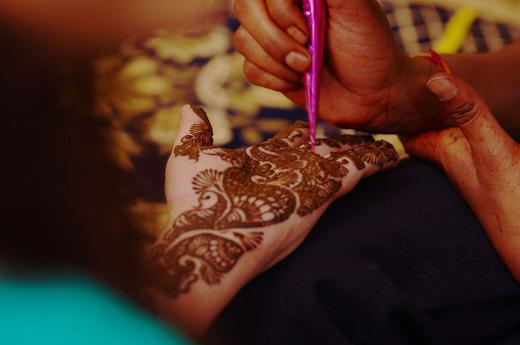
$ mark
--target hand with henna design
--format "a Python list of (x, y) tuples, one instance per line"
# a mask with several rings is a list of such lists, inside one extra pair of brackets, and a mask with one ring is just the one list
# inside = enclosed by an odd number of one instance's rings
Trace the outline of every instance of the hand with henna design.
[(201, 334), (240, 288), (251, 279), (286, 257), (303, 241), (330, 203), (354, 188), (360, 179), (397, 164), (398, 156), (392, 146), (384, 141), (375, 141), (371, 137), (343, 136), (319, 139), (315, 152), (311, 152), (308, 141), (309, 130), (306, 123), (297, 122), (268, 141), (247, 148), (227, 149), (212, 146), (212, 128), (204, 111), (198, 106), (185, 106), (182, 111), (180, 134), (166, 169), (166, 197), (171, 210), (169, 227), (150, 250), (145, 269), (149, 284), (148, 290), (155, 298), (156, 308), (164, 316), (181, 322), (185, 329), (196, 335)]

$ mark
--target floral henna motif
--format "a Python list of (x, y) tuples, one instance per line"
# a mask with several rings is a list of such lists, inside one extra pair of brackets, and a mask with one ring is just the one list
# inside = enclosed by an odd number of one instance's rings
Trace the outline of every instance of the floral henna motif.
[(337, 149), (325, 157), (310, 151), (308, 143), (296, 144), (297, 140), (303, 137), (308, 126), (304, 123), (298, 122), (269, 141), (252, 147), (234, 150), (208, 147), (211, 143), (211, 127), (202, 108), (192, 108), (204, 123), (192, 125), (190, 132), (175, 149), (176, 156), (184, 156), (198, 162), (201, 153), (217, 157), (231, 165), (222, 171), (206, 168), (192, 179), (192, 189), (198, 196), (198, 204), (175, 219), (171, 229), (152, 250), (150, 272), (154, 280), (161, 282), (160, 290), (173, 298), (189, 291), (191, 285), (200, 279), (210, 285), (219, 283), (223, 275), (229, 272), (246, 252), (256, 249), (262, 242), (264, 234), (257, 229), (284, 222), (294, 215), (302, 217), (310, 214), (334, 198), (342, 186), (342, 180), (349, 172), (347, 166), (353, 162), (357, 169), (362, 170), (369, 164), (383, 167), (399, 158), (389, 143), (376, 141), (370, 136), (359, 137), (344, 135), (334, 138), (318, 140), (318, 144)]
[(387, 162), (398, 161), (399, 157), (392, 145), (385, 141), (378, 141), (367, 145), (355, 146), (348, 150), (352, 155), (360, 158), (364, 163), (378, 166), (383, 167), (389, 163)]
[(190, 134), (181, 139), (181, 144), (174, 148), (174, 153), (176, 157), (181, 156), (185, 156), (192, 160), (198, 161), (201, 151), (206, 147), (210, 147), (213, 143), (213, 130), (206, 113), (199, 106), (191, 105), (192, 110), (203, 120), (203, 122), (192, 125), (190, 129)]

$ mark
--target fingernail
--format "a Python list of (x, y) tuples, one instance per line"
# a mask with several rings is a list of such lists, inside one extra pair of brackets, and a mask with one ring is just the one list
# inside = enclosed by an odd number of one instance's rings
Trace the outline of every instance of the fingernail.
[(286, 62), (288, 66), (289, 66), (295, 70), (302, 73), (306, 72), (309, 68), (311, 63), (311, 58), (299, 52), (297, 52), (293, 51), (288, 54), (287, 55), (285, 59)]
[(294, 26), (292, 26), (287, 29), (287, 33), (295, 40), (302, 45), (306, 45), (308, 41), (308, 38), (306, 34), (296, 27)]
[(452, 100), (456, 97), (459, 91), (455, 84), (452, 83), (447, 77), (443, 76), (436, 76), (429, 80), (427, 83), (428, 88), (438, 97), (440, 101), (445, 102)]

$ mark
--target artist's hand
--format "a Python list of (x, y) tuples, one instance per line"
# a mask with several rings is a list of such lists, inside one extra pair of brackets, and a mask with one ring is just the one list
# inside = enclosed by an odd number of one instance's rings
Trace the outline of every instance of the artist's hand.
[(405, 146), (410, 154), (435, 162), (446, 172), (456, 187), (472, 208), (498, 251), (516, 278), (520, 281), (520, 146), (503, 130), (479, 95), (465, 83), (452, 76), (441, 74), (433, 77), (428, 84), (432, 91), (437, 95), (444, 105), (443, 109), (459, 127), (436, 132), (429, 132), (415, 137), (403, 138)]
[(304, 123), (296, 123), (268, 141), (251, 147), (236, 149), (212, 147), (212, 128), (203, 110), (195, 106), (184, 106), (179, 135), (166, 171), (166, 197), (171, 210), (170, 226), (151, 251), (152, 255), (147, 269), (163, 315), (179, 315), (178, 319), (189, 332), (200, 333), (233, 296), (246, 282), (287, 256), (300, 244), (331, 202), (352, 189), (360, 179), (396, 163), (398, 156), (390, 144), (367, 137), (343, 136), (319, 140), (315, 153), (311, 152), (308, 143), (308, 126)]
[[(319, 115), (322, 119), (337, 126), (383, 132), (416, 133), (433, 123), (435, 110), (428, 108), (426, 98), (431, 97), (424, 86), (427, 79), (428, 62), (409, 58), (396, 46), (386, 17), (376, 0), (327, 0), (328, 14), (328, 27), (326, 35), (326, 65), (323, 75)], [(234, 36), (234, 44), (237, 50), (247, 58), (244, 67), (245, 75), (252, 83), (283, 92), (293, 101), (303, 107), (305, 102), (301, 75), (310, 67), (310, 57), (305, 47), (308, 39), (307, 25), (296, 0), (237, 0), (235, 4), (235, 14), (242, 24)]]

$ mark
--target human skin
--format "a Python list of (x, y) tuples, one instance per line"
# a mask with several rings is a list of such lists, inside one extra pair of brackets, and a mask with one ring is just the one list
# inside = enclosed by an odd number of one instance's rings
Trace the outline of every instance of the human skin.
[[(439, 104), (425, 86), (430, 76), (439, 70), (427, 60), (407, 57), (397, 46), (392, 36), (390, 27), (381, 7), (375, 0), (327, 0), (328, 14), (328, 27), (326, 37), (326, 60), (322, 83), (319, 116), (324, 120), (336, 126), (383, 133), (415, 133), (430, 129), (440, 111)], [(302, 75), (310, 67), (310, 57), (305, 47), (308, 40), (307, 25), (296, 0), (236, 0), (235, 13), (241, 24), (234, 37), (234, 44), (237, 50), (245, 56), (244, 74), (254, 84), (282, 92), (294, 102), (303, 107), (305, 103)], [(472, 85), (487, 102), (498, 120), (511, 133), (520, 135), (520, 104), (517, 100), (517, 91), (520, 87), (520, 42), (497, 52), (486, 54), (459, 54), (444, 56), (455, 73)]]
[[(153, 310), (186, 332), (195, 336), (202, 334), (216, 315), (248, 281), (284, 258), (298, 246), (333, 200), (353, 189), (360, 179), (397, 163), (398, 155), (390, 144), (367, 137), (343, 136), (319, 140), (315, 152), (311, 152), (308, 142), (308, 127), (299, 122), (270, 140), (252, 147), (233, 150), (212, 147), (212, 127), (202, 109), (188, 106), (183, 108), (178, 140), (168, 163), (166, 174), (166, 195), (171, 214), (170, 225), (143, 259), (142, 274), (146, 277), (136, 289), (154, 300)], [(179, 27), (182, 2), (157, 0), (151, 1), (72, 1), (5, 0), (0, 3), (0, 23), (9, 29), (7, 38), (20, 43), (33, 54), (36, 46), (46, 48), (40, 51), (51, 56), (56, 55), (68, 62), (71, 58), (88, 56), (100, 46), (121, 34), (143, 30), (166, 23), (171, 27)], [(60, 64), (49, 64), (49, 59), (45, 59), (51, 68)], [(20, 53), (20, 58), (33, 58)], [(126, 243), (112, 243), (122, 247)]]
[(444, 170), (454, 185), (471, 207), (486, 231), (490, 239), (515, 278), (520, 282), (520, 145), (512, 139), (496, 120), (487, 104), (468, 84), (451, 75), (440, 74), (432, 77), (427, 85), (438, 98), (444, 112), (449, 115), (457, 127), (429, 132), (415, 136), (402, 138), (408, 152), (415, 156), (434, 162)]
[(268, 141), (250, 147), (230, 150), (212, 146), (212, 128), (203, 110), (195, 106), (184, 106), (179, 135), (166, 169), (166, 195), (170, 210), (170, 224), (149, 252), (144, 270), (149, 282), (144, 291), (155, 299), (154, 309), (164, 318), (178, 324), (193, 337), (200, 336), (224, 307), (248, 281), (277, 263), (298, 247), (330, 204), (337, 198), (351, 191), (361, 179), (396, 164), (398, 157), (392, 146), (384, 141), (374, 141), (371, 137), (347, 136), (318, 139), (315, 153), (310, 150), (308, 125), (298, 122)]
[[(173, 325), (194, 336), (201, 335), (218, 313), (248, 281), (289, 255), (303, 240), (331, 202), (356, 186), (360, 179), (396, 164), (398, 157), (392, 146), (384, 141), (375, 141), (370, 137), (341, 136), (336, 138), (320, 138), (315, 152), (311, 152), (308, 142), (308, 127), (301, 123), (296, 124), (269, 141), (247, 148), (233, 150), (211, 147), (212, 128), (203, 111), (196, 107), (184, 107), (178, 140), (168, 163), (166, 174), (166, 195), (171, 215), (170, 225), (157, 242), (143, 257), (142, 273), (146, 278), (135, 288), (155, 302), (152, 309)], [(174, 5), (182, 3), (158, 0), (150, 2), (135, 0), (133, 9), (128, 1), (95, 2), (89, 1), (52, 1), (6, 0), (1, 3), (0, 20), (16, 37), (8, 37), (27, 46), (32, 54), (35, 47), (45, 47), (41, 51), (52, 56), (56, 55), (68, 62), (70, 58), (85, 57), (107, 42), (132, 28), (133, 33), (163, 24), (166, 17), (174, 28), (180, 24), (174, 20), (179, 13)]]

